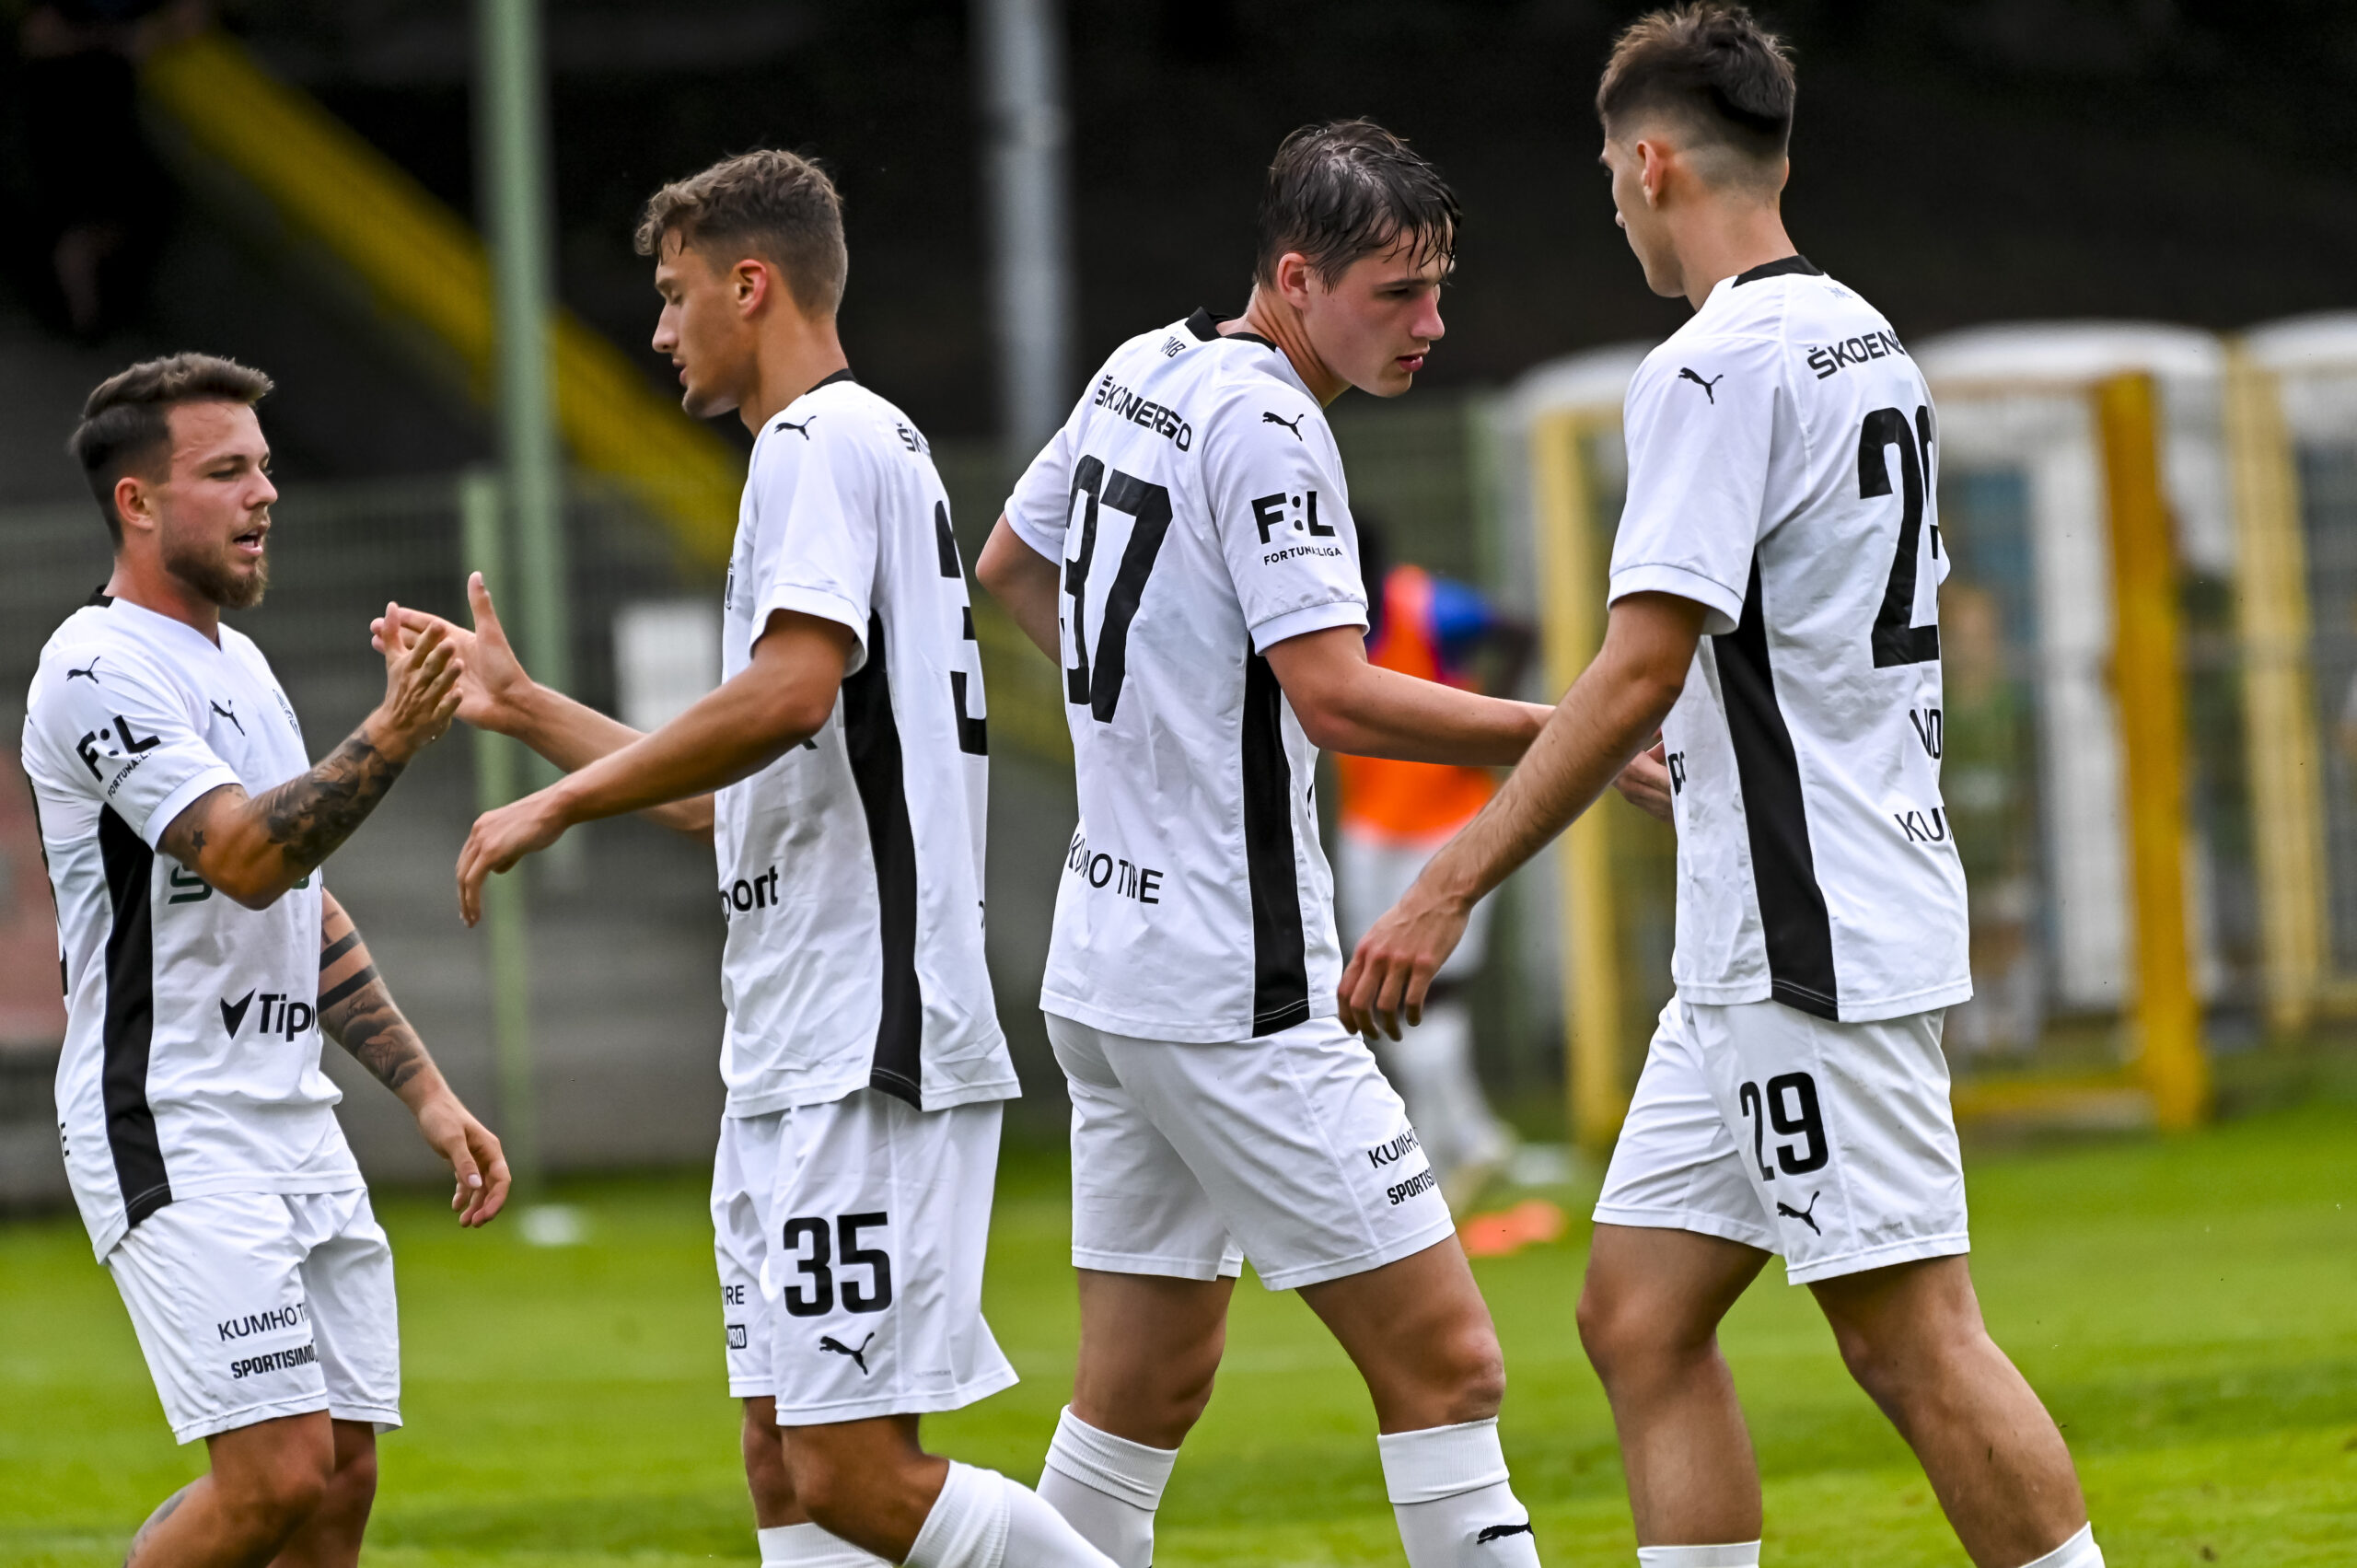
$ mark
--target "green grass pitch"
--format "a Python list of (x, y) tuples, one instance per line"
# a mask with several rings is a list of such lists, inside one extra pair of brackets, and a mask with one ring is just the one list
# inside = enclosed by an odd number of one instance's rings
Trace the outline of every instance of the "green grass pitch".
[[(2357, 1562), (2357, 1118), (2344, 1105), (2250, 1118), (2196, 1136), (1983, 1156), (1970, 1162), (1977, 1276), (1991, 1325), (2067, 1429), (2114, 1568), (2167, 1564), (2291, 1565)], [(409, 1428), (387, 1439), (368, 1561), (389, 1567), (754, 1562), (722, 1359), (701, 1184), (685, 1178), (574, 1184), (562, 1194), (592, 1216), (584, 1246), (533, 1250), (507, 1225), (462, 1236), (428, 1200), (398, 1195), (379, 1203), (400, 1255)], [(0, 1562), (110, 1565), (150, 1505), (199, 1470), (203, 1452), (171, 1445), (120, 1304), (71, 1218), (0, 1227)], [(1229, 1356), (1209, 1414), (1180, 1460), (1161, 1519), (1161, 1564), (1398, 1563), (1364, 1391), (1299, 1302), (1248, 1283), (1238, 1292)], [(1772, 1267), (1732, 1318), (1725, 1337), (1766, 1473), (1769, 1564), (1902, 1568), (1965, 1562), (1908, 1453), (1843, 1373), (1810, 1302)], [(1629, 1564), (1635, 1555), (1606, 1406), (1572, 1330), (1585, 1229), (1562, 1242), (1480, 1268), (1507, 1348), (1506, 1445), (1548, 1562)], [(1017, 1388), (928, 1426), (936, 1449), (1033, 1479), (1068, 1385), (1074, 1323), (1059, 1166), (1037, 1154), (1012, 1157), (1002, 1186), (990, 1287), (990, 1319), (1026, 1379)]]

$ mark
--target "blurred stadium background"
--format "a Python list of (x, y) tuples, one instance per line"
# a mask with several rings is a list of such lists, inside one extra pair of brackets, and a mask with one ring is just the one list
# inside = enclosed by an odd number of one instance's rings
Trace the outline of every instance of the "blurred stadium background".
[[(246, 618), (320, 744), (355, 722), (381, 688), (366, 621), (389, 598), (455, 613), (466, 567), (488, 567), (537, 668), (626, 716), (659, 717), (710, 679), (714, 600), (745, 442), (735, 423), (691, 424), (646, 343), (654, 300), (628, 235), (646, 192), (727, 151), (775, 144), (821, 154), (844, 188), (853, 269), (842, 327), (855, 368), (931, 436), (970, 563), (1016, 467), (1114, 342), (1195, 307), (1241, 308), (1260, 172), (1280, 135), (1307, 119), (1364, 111), (1410, 136), (1453, 177), (1469, 210), (1446, 343), (1410, 398), (1335, 405), (1355, 506), (1387, 524), (1395, 555), (1475, 584), (1544, 628), (1546, 655), (1523, 694), (1551, 701), (1592, 651), (1621, 473), (1618, 402), (1633, 365), (1685, 312), (1643, 292), (1594, 168), (1593, 75), (1628, 0), (1373, 0), (1262, 7), (1234, 0), (359, 1), (14, 1), (0, 92), (0, 772), (11, 772), (26, 681), (49, 630), (106, 575), (103, 530), (60, 447), (90, 385), (134, 357), (187, 347), (237, 355), (279, 378), (265, 412), (283, 492), (271, 598)], [(1812, 259), (1877, 302), (1930, 376), (1940, 405), (1947, 816), (1973, 882), (1975, 1002), (1951, 1018), (1948, 1043), (1974, 1150), (2091, 1134), (2136, 1170), (2160, 1132), (2246, 1117), (2245, 1159), (2277, 1137), (2346, 1151), (2357, 982), (2357, 11), (2330, 0), (1790, 0), (1759, 7), (1796, 42), (1804, 88), (1788, 218)], [(456, 737), (423, 760), (331, 873), (459, 1091), (532, 1140), (554, 1178), (693, 1167), (709, 1153), (719, 1016), (707, 854), (637, 822), (600, 824), (521, 881), (507, 962), (455, 921), (449, 870), (471, 813), (512, 761)], [(1483, 1076), (1527, 1139), (1605, 1153), (1668, 978), (1670, 838), (1615, 799), (1509, 887), (1478, 1008)], [(984, 606), (993, 751), (992, 958), (1028, 1092), (1016, 1126), (1051, 1167), (1063, 1102), (1032, 1004), (1073, 796), (1053, 679)], [(23, 787), (0, 785), (0, 1203), (33, 1247), (64, 1200), (49, 1098), (60, 1029), (53, 920)], [(395, 1104), (331, 1051), (363, 1165), (386, 1182), (432, 1174)], [(2351, 1419), (2347, 1311), (2308, 1393)], [(2357, 1305), (2348, 1227), (2315, 1231), (2340, 1264), (2322, 1287)], [(27, 1312), (52, 1288), (23, 1272), (0, 1285)]]

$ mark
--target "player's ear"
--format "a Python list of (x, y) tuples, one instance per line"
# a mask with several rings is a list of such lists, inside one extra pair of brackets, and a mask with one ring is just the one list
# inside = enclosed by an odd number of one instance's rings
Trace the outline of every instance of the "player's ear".
[(119, 520), (124, 529), (153, 527), (152, 503), (146, 483), (136, 474), (125, 474), (117, 479), (110, 496)]
[(730, 279), (735, 300), (740, 312), (749, 315), (761, 309), (768, 300), (775, 281), (771, 269), (764, 262), (748, 257), (738, 261), (731, 270)]
[(1307, 258), (1299, 252), (1288, 251), (1280, 257), (1274, 268), (1277, 293), (1298, 311), (1308, 305), (1313, 270)]

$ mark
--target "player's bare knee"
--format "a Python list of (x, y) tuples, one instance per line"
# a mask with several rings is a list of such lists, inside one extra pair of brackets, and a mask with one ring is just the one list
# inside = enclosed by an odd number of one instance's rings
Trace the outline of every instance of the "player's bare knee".
[(244, 1469), (232, 1477), (215, 1476), (215, 1503), (236, 1533), (254, 1542), (283, 1543), (308, 1522), (328, 1498), (334, 1478), (331, 1454), (315, 1456), (297, 1446), (274, 1457), (273, 1462)]

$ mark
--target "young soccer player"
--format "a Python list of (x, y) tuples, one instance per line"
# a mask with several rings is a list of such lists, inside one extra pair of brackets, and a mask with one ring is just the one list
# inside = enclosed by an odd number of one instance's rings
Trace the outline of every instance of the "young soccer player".
[(1341, 959), (1313, 795), (1316, 748), (1479, 765), (1519, 758), (1549, 710), (1488, 699), (1370, 665), (1363, 637), (1367, 610), (1344, 476), (1322, 409), (1352, 385), (1387, 398), (1406, 391), (1442, 331), (1437, 296), (1450, 267), (1459, 208), (1434, 168), (1381, 127), (1360, 120), (1306, 128), (1285, 140), (1268, 176), (1253, 292), (1240, 319), (1197, 313), (1122, 344), (1016, 488), (981, 562), (980, 576), (1063, 673), (1081, 807), (1060, 894), (1041, 1004), (1073, 1096), (1074, 1249), (1084, 1326), (1074, 1388), (1040, 1490), (1124, 1568), (1151, 1562), (1154, 1515), (1181, 1440), (1208, 1401), (1234, 1281), (1248, 1255), (1270, 1289), (1297, 1289), (1348, 1351), (1374, 1395), (1386, 1481), (1411, 1568), (1537, 1562), (1527, 1514), (1511, 1492), (1495, 1423), (1504, 1381), (1495, 1335), (1415, 1132), (1367, 1046), (1334, 1016)]
[(83, 467), (115, 544), (110, 580), (49, 640), (31, 687), (22, 744), (58, 913), (68, 1023), (57, 1082), (58, 1118), (70, 1184), (95, 1249), (122, 1294), (177, 1441), (207, 1441), (209, 1472), (160, 1506), (134, 1541), (128, 1562), (138, 1564), (356, 1563), (375, 1491), (377, 1433), (401, 1424), (399, 1346), (391, 1255), (332, 1109), (341, 1094), (319, 1069), (320, 1034), (331, 1035), (401, 1098), (459, 1179), (453, 1206), (470, 1226), (494, 1216), (509, 1186), (498, 1143), (461, 1105), (390, 998), (351, 918), (322, 885), (320, 865), (368, 816), (415, 753), (447, 728), (457, 703), (455, 651), (438, 633), (388, 654), (385, 700), (324, 761), (309, 763), (294, 711), (258, 647), (220, 618), (262, 598), (274, 489), (255, 405), (272, 388), (259, 370), (202, 354), (181, 354), (133, 366), (94, 389), (68, 447)]
[(763, 1564), (836, 1568), (884, 1559), (922, 1568), (1105, 1568), (1105, 1560), (1040, 1498), (999, 1474), (932, 1457), (919, 1446), (919, 1416), (962, 1407), (1016, 1381), (980, 1311), (1003, 1101), (1018, 1093), (984, 965), (981, 897), (987, 762), (979, 656), (946, 497), (923, 437), (897, 408), (853, 380), (835, 327), (847, 266), (837, 192), (821, 169), (795, 155), (764, 150), (728, 159), (655, 193), (637, 236), (664, 302), (654, 344), (679, 366), (685, 409), (703, 418), (735, 410), (756, 439), (726, 593), (722, 685), (670, 724), (645, 737), (528, 680), (507, 648), (480, 578), (461, 717), (519, 737), (572, 775), (477, 822), (459, 863), (462, 912), (474, 920), (482, 882), (579, 822), (658, 807), (672, 825), (714, 837), (727, 935), (721, 979), (729, 1014), (722, 1066), (728, 1090), (712, 1197), (731, 1392), (744, 1400), (743, 1449)]
[(1965, 1196), (1941, 1042), (1942, 1010), (1969, 995), (1964, 876), (1941, 817), (1938, 758), (1922, 730), (1942, 704), (1935, 586), (1945, 569), (1933, 508), (1937, 426), (1923, 380), (1884, 317), (1795, 253), (1779, 216), (1795, 86), (1782, 46), (1739, 8), (1709, 3), (1651, 14), (1622, 34), (1597, 98), (1619, 218), (1655, 292), (1689, 299), (1696, 315), (1644, 361), (1627, 395), (1628, 494), (1614, 548), (1607, 639), (1522, 767), (1358, 947), (1343, 983), (1344, 1016), (1392, 1028), (1415, 1015), (1475, 900), (1564, 828), (1660, 729), (1663, 741), (1628, 792), (1670, 810), (1678, 830), (1677, 996), (1665, 1010), (1605, 1181), (1579, 1327), (1615, 1410), (1642, 1551), (1648, 1568), (1736, 1568), (1759, 1562), (1761, 1510), (1756, 1467), (1715, 1326), (1773, 1252), (1816, 1294), (1850, 1369), (1913, 1446), (1966, 1549), (1980, 1568), (2096, 1568), (2100, 1562), (2072, 1462), (2053, 1421), (1984, 1329), (1969, 1277)]

